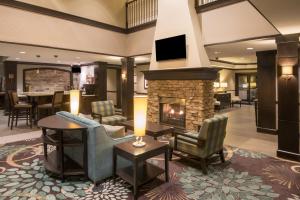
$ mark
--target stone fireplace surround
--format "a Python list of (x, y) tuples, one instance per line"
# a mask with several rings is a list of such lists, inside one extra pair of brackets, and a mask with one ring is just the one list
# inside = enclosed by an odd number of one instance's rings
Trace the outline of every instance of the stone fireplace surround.
[(217, 76), (218, 69), (212, 68), (180, 68), (182, 69), (160, 70), (144, 71), (145, 77), (148, 81), (148, 110), (147, 115), (149, 121), (159, 123), (160, 115), (159, 103), (161, 97), (170, 97), (186, 99), (186, 121), (185, 127), (186, 131), (197, 131), (200, 124), (206, 119), (214, 116), (214, 100), (213, 83)]

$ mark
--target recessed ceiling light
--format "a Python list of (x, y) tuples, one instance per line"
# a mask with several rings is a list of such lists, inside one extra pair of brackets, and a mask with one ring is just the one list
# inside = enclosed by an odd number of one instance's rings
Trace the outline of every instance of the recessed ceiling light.
[(57, 63), (61, 63), (60, 59), (59, 61), (58, 59)]
[(16, 60), (20, 60), (20, 58), (15, 58)]
[(222, 52), (215, 51), (214, 54), (220, 54)]
[(247, 50), (253, 50), (255, 48), (249, 47), (248, 46)]
[(21, 51), (18, 53), (22, 54), (26, 54), (26, 52), (25, 51)]

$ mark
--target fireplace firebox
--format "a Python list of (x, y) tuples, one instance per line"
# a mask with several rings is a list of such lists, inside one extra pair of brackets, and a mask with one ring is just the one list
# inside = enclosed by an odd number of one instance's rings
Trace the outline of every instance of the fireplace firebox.
[(160, 123), (161, 123), (174, 126), (175, 128), (179, 128), (183, 129), (185, 128), (186, 116), (186, 100), (184, 99), (169, 97), (160, 97), (160, 103), (159, 101), (160, 107)]

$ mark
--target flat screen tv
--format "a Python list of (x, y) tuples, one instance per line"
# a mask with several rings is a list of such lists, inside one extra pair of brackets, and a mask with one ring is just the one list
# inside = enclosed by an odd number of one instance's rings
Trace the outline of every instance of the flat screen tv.
[(157, 40), (155, 41), (156, 53), (156, 60), (159, 61), (169, 60), (176, 59), (182, 59), (186, 58), (186, 36), (184, 35), (181, 35), (173, 37)]

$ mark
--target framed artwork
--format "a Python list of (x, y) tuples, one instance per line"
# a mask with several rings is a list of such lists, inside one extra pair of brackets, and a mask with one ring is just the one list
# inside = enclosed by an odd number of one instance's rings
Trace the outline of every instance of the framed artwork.
[(148, 89), (148, 82), (145, 78), (144, 81), (144, 89)]

